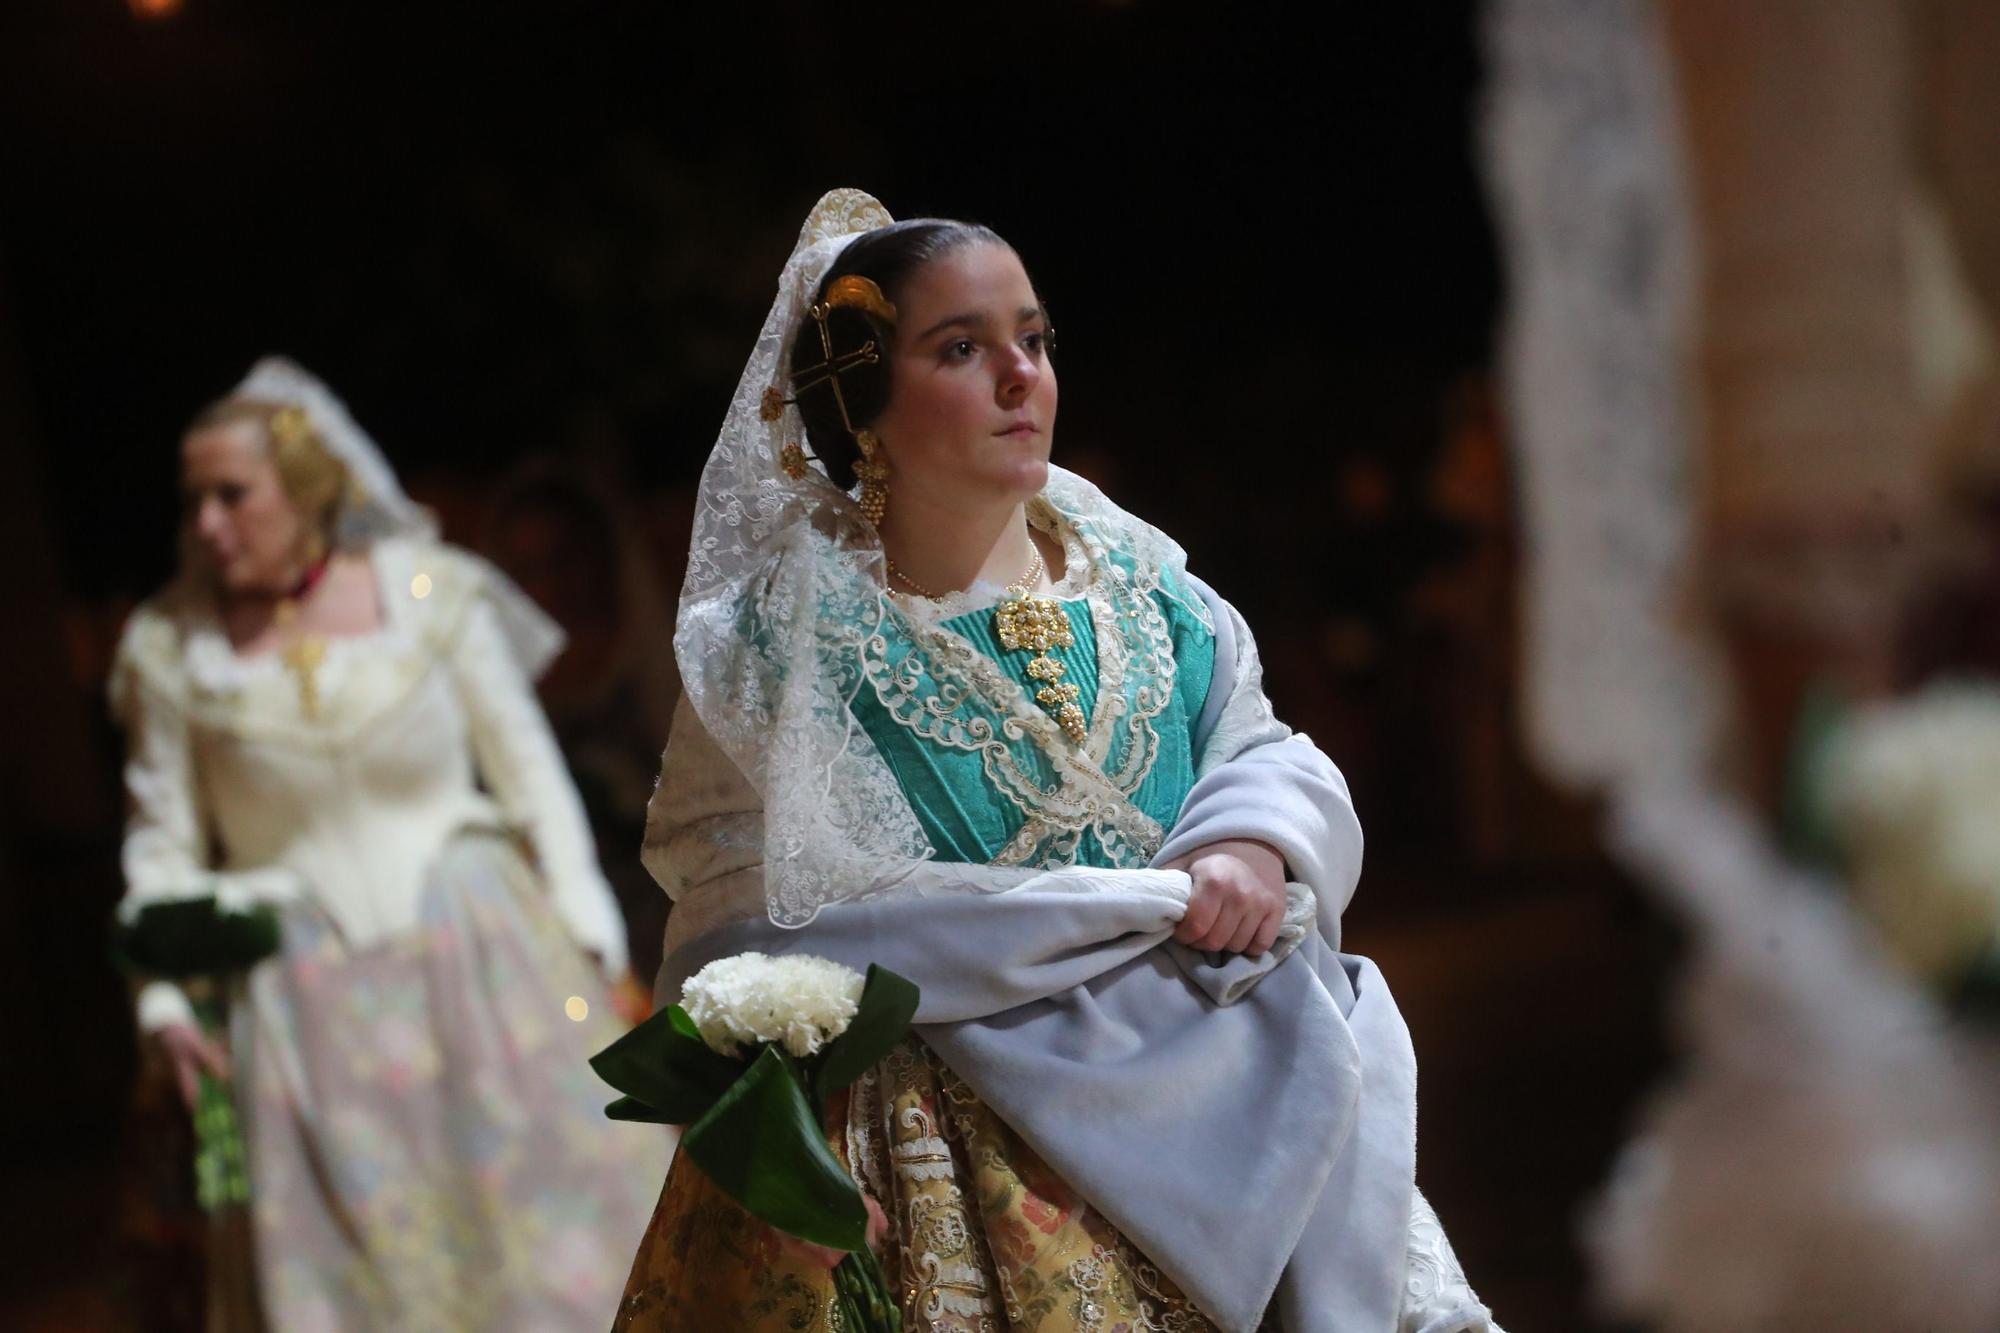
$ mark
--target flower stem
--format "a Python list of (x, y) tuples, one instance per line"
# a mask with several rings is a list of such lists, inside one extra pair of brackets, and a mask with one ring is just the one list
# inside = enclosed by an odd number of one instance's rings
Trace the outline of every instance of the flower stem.
[(846, 1256), (835, 1270), (837, 1297), (843, 1324), (854, 1333), (901, 1333), (900, 1309), (889, 1291), (886, 1276), (872, 1249), (864, 1248)]

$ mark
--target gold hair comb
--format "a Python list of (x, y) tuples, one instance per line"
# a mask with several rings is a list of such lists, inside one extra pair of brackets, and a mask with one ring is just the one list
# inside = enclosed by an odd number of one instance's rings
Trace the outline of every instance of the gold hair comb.
[(898, 310), (873, 280), (857, 275), (844, 275), (828, 286), (822, 303), (826, 308), (841, 307), (865, 310), (892, 327), (898, 320)]

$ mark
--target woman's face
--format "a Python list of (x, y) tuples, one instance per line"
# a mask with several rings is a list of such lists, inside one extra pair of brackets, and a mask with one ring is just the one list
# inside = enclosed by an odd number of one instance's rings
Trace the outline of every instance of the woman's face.
[(929, 504), (949, 510), (995, 502), (1014, 503), (1038, 493), (1046, 482), (1058, 398), (1056, 376), (1046, 354), (1046, 319), (1019, 257), (1003, 245), (981, 244), (955, 251), (926, 264), (907, 279), (898, 295), (898, 327), (891, 358), (891, 400), (871, 425), (889, 457), (892, 515), (896, 497), (922, 496)]
[(201, 549), (225, 590), (235, 592), (283, 590), (299, 576), (305, 523), (284, 489), (260, 424), (245, 420), (196, 429), (185, 437), (182, 448), (182, 483), (188, 521)]

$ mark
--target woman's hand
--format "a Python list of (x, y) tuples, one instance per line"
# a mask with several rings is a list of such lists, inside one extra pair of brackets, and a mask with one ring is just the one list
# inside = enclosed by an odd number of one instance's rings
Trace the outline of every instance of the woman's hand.
[(196, 1105), (199, 1089), (199, 1073), (206, 1071), (218, 1079), (226, 1080), (230, 1075), (229, 1061), (226, 1053), (218, 1042), (205, 1035), (198, 1027), (187, 1023), (172, 1023), (155, 1032), (155, 1039), (168, 1060), (184, 1105), (192, 1112)]
[(1256, 840), (1228, 840), (1207, 845), (1162, 867), (1187, 871), (1194, 885), (1187, 911), (1173, 937), (1179, 942), (1197, 950), (1237, 953), (1257, 959), (1272, 947), (1282, 926), (1287, 903), (1284, 857), (1274, 848)]

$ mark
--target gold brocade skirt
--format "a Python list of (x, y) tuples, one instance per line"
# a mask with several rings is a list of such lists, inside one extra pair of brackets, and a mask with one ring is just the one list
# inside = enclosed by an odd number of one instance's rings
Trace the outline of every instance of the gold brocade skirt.
[[(828, 1107), (828, 1142), (892, 1223), (882, 1256), (884, 1270), (901, 1288), (905, 1333), (1213, 1333), (1214, 1327), (1162, 1273), (1074, 1192), (920, 1041), (910, 1038)], [(778, 1248), (773, 1233), (718, 1190), (687, 1156), (674, 1162), (631, 1272), (613, 1333), (802, 1333), (838, 1330), (831, 1273)]]

